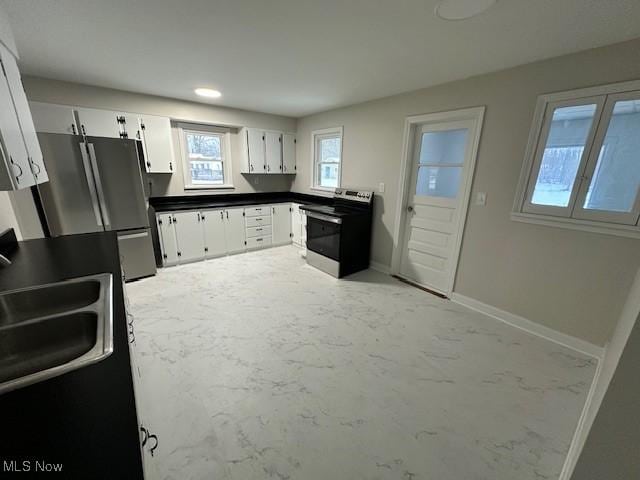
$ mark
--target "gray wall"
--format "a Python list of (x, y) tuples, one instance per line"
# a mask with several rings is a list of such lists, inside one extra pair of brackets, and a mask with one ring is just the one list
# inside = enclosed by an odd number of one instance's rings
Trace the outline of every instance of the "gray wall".
[[(141, 94), (34, 77), (24, 76), (23, 81), (29, 100), (77, 106), (118, 110), (128, 112), (160, 115), (187, 122), (241, 127), (243, 126), (295, 132), (297, 123), (293, 118), (221, 107), (212, 105)], [(245, 193), (259, 191), (286, 191), (290, 189), (292, 180), (290, 176), (280, 175), (240, 175), (240, 164), (242, 157), (239, 130), (234, 127), (231, 136), (233, 190), (210, 190), (184, 191), (182, 167), (171, 175), (157, 174), (148, 176), (152, 183), (152, 195), (212, 194), (221, 193)], [(182, 166), (176, 131), (174, 128), (174, 150), (177, 165)]]
[(640, 478), (640, 383), (638, 379), (638, 367), (640, 363), (640, 321), (636, 321), (612, 380), (588, 437), (571, 480), (630, 480)]
[(385, 183), (386, 191), (378, 196), (374, 223), (372, 259), (387, 266), (391, 260), (404, 121), (406, 116), (483, 105), (487, 107), (472, 191), (472, 199), (478, 191), (488, 193), (486, 206), (470, 205), (455, 286), (456, 292), (599, 345), (604, 345), (611, 334), (640, 261), (640, 241), (626, 238), (513, 222), (510, 215), (537, 97), (541, 94), (622, 81), (640, 79), (640, 39), (620, 44), (570, 55), (430, 88), (326, 112), (298, 119), (298, 173), (292, 187), (295, 191), (310, 192), (310, 133), (315, 129), (338, 126), (344, 126), (343, 161), (343, 185), (376, 188), (381, 181)]

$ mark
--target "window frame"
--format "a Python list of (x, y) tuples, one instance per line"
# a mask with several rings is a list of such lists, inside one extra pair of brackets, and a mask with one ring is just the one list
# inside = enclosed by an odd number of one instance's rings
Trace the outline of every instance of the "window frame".
[[(342, 186), (343, 145), (343, 126), (315, 130), (311, 132), (311, 183), (310, 188), (317, 191), (329, 193)], [(319, 151), (318, 147), (319, 141), (328, 138), (340, 138), (340, 158), (338, 162), (319, 162)], [(319, 164), (337, 164), (338, 167), (337, 182), (337, 187), (327, 187), (319, 184)]]
[[(178, 125), (180, 148), (182, 158), (184, 190), (208, 190), (231, 189), (235, 188), (232, 182), (232, 170), (231, 165), (232, 161), (230, 143), (230, 135), (231, 131), (229, 128), (197, 124), (192, 124), (182, 123)], [(186, 140), (186, 135), (190, 133), (201, 134), (220, 137), (221, 147), (221, 157), (223, 177), (223, 184), (191, 184), (192, 180), (190, 170), (188, 144)]]
[[(640, 98), (640, 80), (543, 95), (538, 97), (532, 124), (510, 219), (515, 221), (636, 238), (640, 238), (640, 227), (638, 223), (640, 215), (640, 193), (636, 194), (633, 212), (619, 214), (615, 212), (592, 210), (582, 208), (597, 160), (610, 123), (615, 102), (631, 98)], [(587, 137), (568, 205), (564, 207), (538, 205), (531, 202), (550, 128), (554, 109), (565, 106), (581, 105), (596, 103), (596, 110), (590, 132)], [(635, 223), (628, 222), (635, 218)]]

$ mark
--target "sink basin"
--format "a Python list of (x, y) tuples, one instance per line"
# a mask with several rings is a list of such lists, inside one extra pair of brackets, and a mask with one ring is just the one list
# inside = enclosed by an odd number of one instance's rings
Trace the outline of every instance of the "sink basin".
[(112, 328), (112, 275), (107, 273), (86, 277), (78, 278), (56, 283), (7, 292), (0, 294), (0, 394), (18, 388), (54, 377), (104, 359), (113, 352)]
[(0, 327), (8, 324), (21, 322), (25, 320), (53, 315), (75, 310), (93, 304), (99, 299), (101, 283), (97, 280), (84, 280), (65, 283), (55, 284), (9, 292), (0, 295)]

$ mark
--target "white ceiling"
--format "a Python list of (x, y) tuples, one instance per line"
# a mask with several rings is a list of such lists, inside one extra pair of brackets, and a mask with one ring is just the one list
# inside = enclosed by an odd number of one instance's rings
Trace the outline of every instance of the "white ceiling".
[[(298, 117), (328, 109), (403, 92), (581, 50), (640, 37), (640, 0), (501, 0), (487, 12), (469, 20), (448, 22), (434, 16), (434, 0), (0, 0), (11, 18), (24, 72), (39, 76)], [(192, 90), (200, 85), (222, 90), (223, 97), (216, 100), (202, 100)]]

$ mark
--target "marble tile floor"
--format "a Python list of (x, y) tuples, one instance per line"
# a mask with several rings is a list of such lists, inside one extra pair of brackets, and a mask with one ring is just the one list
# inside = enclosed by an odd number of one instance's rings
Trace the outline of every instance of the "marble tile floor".
[(153, 457), (145, 457), (146, 479), (323, 480), (331, 479), (538, 480), (558, 478), (597, 365), (593, 359), (368, 269), (340, 281), (306, 265), (295, 247), (286, 246), (160, 270), (158, 276), (126, 285), (136, 330), (135, 360), (142, 375), (136, 382), (140, 420), (158, 436), (159, 444)]

